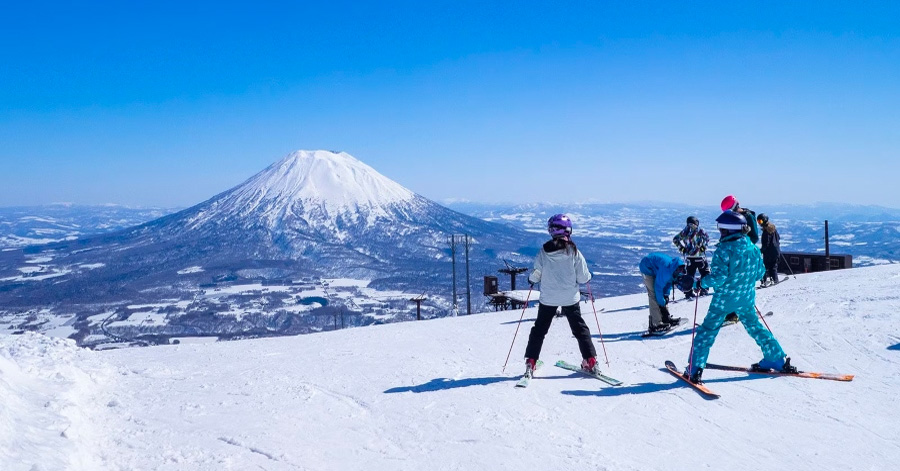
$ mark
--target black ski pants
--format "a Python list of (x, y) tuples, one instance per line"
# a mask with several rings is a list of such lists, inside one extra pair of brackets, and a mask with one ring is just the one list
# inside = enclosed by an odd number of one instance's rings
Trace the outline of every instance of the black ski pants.
[[(589, 329), (581, 314), (579, 303), (562, 307), (562, 312), (566, 317), (573, 335), (577, 340), (582, 357), (587, 358), (596, 357), (596, 352), (591, 337)], [(557, 306), (539, 305), (537, 318), (530, 332), (529, 338), (524, 357), (538, 360), (543, 342), (557, 310)]]
[(778, 272), (779, 259), (781, 255), (780, 251), (774, 250), (768, 250), (763, 253), (763, 258), (765, 269), (765, 273), (762, 279), (770, 278), (774, 282), (778, 282)]
[(694, 279), (695, 273), (699, 271), (701, 280), (711, 272), (709, 264), (705, 257), (686, 257), (686, 274), (690, 279)]

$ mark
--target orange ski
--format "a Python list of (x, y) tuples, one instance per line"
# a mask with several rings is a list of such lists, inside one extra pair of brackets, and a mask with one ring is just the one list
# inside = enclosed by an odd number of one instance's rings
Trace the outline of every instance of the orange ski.
[(812, 372), (785, 373), (778, 371), (757, 371), (750, 368), (712, 364), (707, 364), (705, 368), (719, 370), (745, 372), (751, 374), (757, 374), (777, 376), (788, 376), (818, 379), (823, 379), (837, 381), (852, 381), (855, 375), (841, 374), (836, 374)]
[(709, 389), (703, 384), (697, 384), (693, 383), (686, 378), (681, 372), (680, 373), (672, 361), (666, 361), (665, 364), (668, 371), (678, 378), (683, 381), (702, 394), (707, 397), (712, 398), (719, 398), (720, 396), (716, 393)]

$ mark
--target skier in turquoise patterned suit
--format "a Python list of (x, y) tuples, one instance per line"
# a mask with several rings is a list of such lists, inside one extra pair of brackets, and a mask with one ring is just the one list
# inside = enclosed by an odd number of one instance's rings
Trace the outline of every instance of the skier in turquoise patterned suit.
[(700, 288), (714, 288), (714, 294), (709, 310), (702, 323), (697, 329), (693, 347), (685, 375), (692, 382), (699, 383), (711, 348), (727, 314), (733, 312), (737, 313), (748, 334), (754, 339), (761, 349), (764, 357), (760, 362), (752, 365), (752, 369), (796, 372), (778, 342), (771, 333), (760, 321), (755, 308), (755, 284), (765, 271), (760, 251), (746, 235), (750, 228), (744, 216), (728, 209), (716, 219), (721, 236), (712, 261), (711, 273), (700, 281)]

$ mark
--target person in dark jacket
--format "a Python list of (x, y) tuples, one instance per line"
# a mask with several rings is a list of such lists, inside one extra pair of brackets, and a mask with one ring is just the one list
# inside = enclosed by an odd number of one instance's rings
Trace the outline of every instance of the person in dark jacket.
[(579, 285), (588, 283), (591, 277), (585, 258), (571, 239), (572, 223), (566, 214), (557, 214), (548, 219), (548, 231), (552, 239), (544, 244), (535, 259), (533, 272), (529, 275), (529, 282), (533, 284), (540, 283), (540, 294), (537, 318), (531, 330), (525, 352), (526, 368), (525, 377), (532, 377), (539, 358), (543, 342), (558, 308), (566, 317), (573, 335), (576, 339), (583, 359), (582, 368), (588, 372), (601, 373), (589, 328), (581, 315)]
[(757, 217), (757, 221), (761, 230), (761, 249), (764, 265), (766, 270), (761, 281), (761, 286), (767, 286), (770, 284), (775, 284), (779, 282), (777, 270), (780, 256), (781, 256), (780, 243), (780, 236), (775, 225), (771, 222), (766, 214), (760, 213)]
[(668, 301), (667, 294), (674, 286), (679, 285), (686, 279), (684, 262), (679, 258), (675, 258), (663, 253), (654, 252), (643, 257), (639, 264), (640, 272), (642, 273), (649, 300), (649, 335), (661, 335), (680, 323), (681, 318), (673, 318), (667, 308)]
[[(705, 254), (709, 240), (709, 236), (700, 226), (699, 219), (694, 216), (687, 217), (685, 228), (673, 237), (673, 243), (685, 258), (686, 274), (690, 280), (694, 280), (695, 274), (698, 270), (702, 279), (710, 273), (710, 269)], [(686, 298), (690, 299), (694, 296), (693, 291), (693, 285), (690, 289), (683, 291)], [(708, 294), (707, 289), (701, 289), (699, 293), (703, 297)]]

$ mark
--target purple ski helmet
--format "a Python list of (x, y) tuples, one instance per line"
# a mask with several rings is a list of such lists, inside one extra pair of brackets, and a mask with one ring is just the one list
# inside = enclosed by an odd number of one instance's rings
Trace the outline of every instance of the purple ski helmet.
[(548, 233), (554, 238), (565, 237), (571, 235), (572, 231), (572, 224), (570, 218), (564, 214), (557, 214), (548, 219)]

